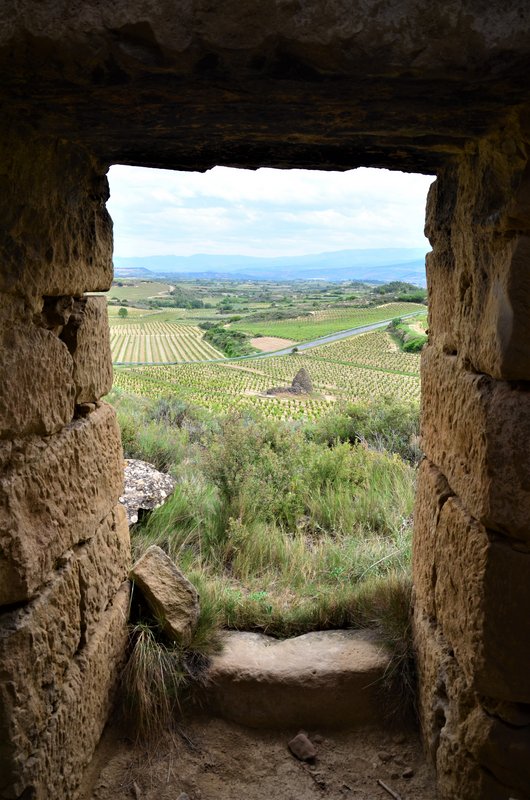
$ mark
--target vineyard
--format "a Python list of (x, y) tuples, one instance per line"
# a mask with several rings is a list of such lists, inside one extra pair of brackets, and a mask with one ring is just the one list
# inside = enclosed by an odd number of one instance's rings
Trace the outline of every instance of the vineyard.
[(421, 304), (395, 302), (375, 307), (363, 308), (348, 306), (338, 308), (318, 310), (310, 312), (308, 316), (303, 316), (292, 319), (282, 319), (262, 321), (242, 320), (232, 325), (235, 329), (250, 333), (289, 339), (297, 342), (308, 341), (340, 331), (371, 324), (425, 310), (425, 306)]
[[(267, 358), (252, 358), (234, 362), (202, 363), (115, 369), (115, 386), (134, 394), (152, 398), (176, 394), (191, 403), (221, 414), (234, 410), (253, 410), (268, 417), (298, 419), (316, 419), (338, 402), (353, 400), (367, 400), (386, 396), (417, 401), (420, 393), (419, 355), (401, 353), (386, 331), (375, 331), (312, 349), (306, 354), (297, 354)], [(310, 395), (267, 396), (265, 392), (272, 386), (289, 384), (300, 367), (305, 367), (311, 376), (315, 392)]]
[(134, 320), (110, 318), (110, 337), (113, 363), (166, 363), (178, 361), (202, 361), (223, 358), (223, 354), (203, 340), (203, 331), (196, 326), (163, 321), (157, 314), (150, 314), (147, 319)]

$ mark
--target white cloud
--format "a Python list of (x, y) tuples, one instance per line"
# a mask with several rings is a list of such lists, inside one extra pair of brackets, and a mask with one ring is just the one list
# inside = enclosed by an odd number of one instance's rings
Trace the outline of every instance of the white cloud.
[(120, 256), (136, 255), (212, 253), (254, 255), (291, 255), (361, 247), (429, 247), (423, 236), (425, 200), (431, 177), (363, 168), (342, 173), (319, 171), (260, 169), (256, 171), (217, 167), (206, 173), (188, 173), (119, 166), (110, 169), (111, 198), (108, 206), (115, 223), (115, 251)]

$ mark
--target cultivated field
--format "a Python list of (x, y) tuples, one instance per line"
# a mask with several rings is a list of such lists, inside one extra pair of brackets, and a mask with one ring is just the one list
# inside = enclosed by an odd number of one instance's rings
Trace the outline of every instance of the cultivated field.
[(232, 326), (236, 329), (254, 334), (284, 338), (299, 342), (308, 341), (343, 330), (370, 324), (420, 311), (426, 311), (423, 304), (394, 302), (375, 307), (361, 308), (350, 306), (330, 309), (316, 310), (308, 315), (290, 319), (270, 320), (264, 321), (240, 320)]
[[(191, 403), (224, 415), (233, 410), (254, 410), (268, 417), (299, 419), (316, 419), (338, 402), (354, 400), (370, 400), (386, 396), (417, 401), (420, 394), (419, 355), (402, 353), (385, 331), (375, 331), (335, 343), (315, 348), (306, 353), (266, 358), (251, 358), (228, 363), (181, 364), (176, 366), (120, 368), (115, 371), (115, 386), (137, 395), (153, 398), (164, 396), (179, 396)], [(289, 384), (300, 367), (306, 367), (311, 377), (315, 391), (310, 396), (265, 396), (266, 390), (274, 386)]]
[(113, 363), (168, 363), (178, 361), (200, 361), (223, 358), (223, 354), (203, 340), (203, 331), (196, 326), (162, 321), (158, 315), (150, 315), (145, 319), (140, 318), (136, 321), (110, 319), (110, 334)]
[(110, 299), (126, 300), (132, 302), (167, 294), (172, 288), (170, 284), (158, 281), (126, 281), (124, 280), (121, 287), (115, 283), (105, 295)]

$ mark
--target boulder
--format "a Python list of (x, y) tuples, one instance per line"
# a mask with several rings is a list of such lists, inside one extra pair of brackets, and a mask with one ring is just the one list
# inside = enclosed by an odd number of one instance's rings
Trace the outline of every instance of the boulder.
[(131, 569), (130, 578), (134, 581), (135, 589), (139, 590), (153, 614), (160, 623), (165, 634), (173, 641), (183, 644), (188, 643), (198, 622), (200, 609), (198, 592), (160, 547), (152, 544)]
[(124, 493), (120, 498), (120, 502), (126, 509), (129, 525), (137, 523), (142, 512), (149, 511), (162, 505), (173, 490), (175, 485), (175, 480), (170, 476), (157, 470), (154, 466), (141, 460), (131, 459), (125, 461), (125, 482)]

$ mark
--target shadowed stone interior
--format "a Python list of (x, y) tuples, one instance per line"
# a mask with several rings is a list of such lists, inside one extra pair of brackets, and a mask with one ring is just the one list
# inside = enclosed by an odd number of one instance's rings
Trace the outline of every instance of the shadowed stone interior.
[(151, 0), (64, 2), (57, 0), (4, 0), (0, 12), (0, 78), (2, 109), (0, 144), (0, 309), (2, 348), (0, 363), (0, 603), (0, 798), (73, 798), (107, 717), (125, 642), (128, 553), (124, 518), (115, 508), (122, 486), (120, 446), (113, 413), (101, 400), (109, 386), (111, 367), (104, 307), (83, 294), (109, 288), (112, 276), (112, 223), (106, 211), (108, 166), (113, 163), (204, 170), (216, 164), (334, 169), (373, 166), (437, 174), (427, 206), (430, 342), (423, 360), (423, 444), (426, 456), (420, 476), (416, 518), (414, 618), (420, 682), (420, 712), (425, 745), (436, 765), (442, 800), (528, 800), (530, 719), (528, 609), (529, 562), (530, 210), (530, 8), (523, 2), (455, 0), (443, 4), (416, 0), (282, 0), (238, 2)]

